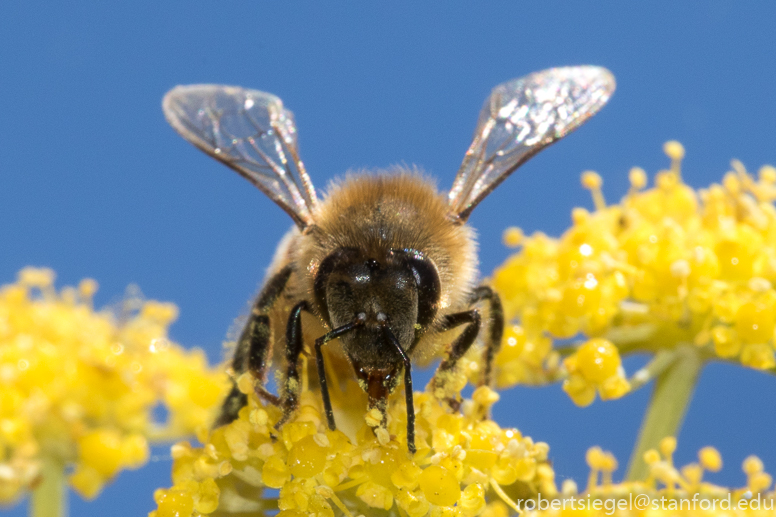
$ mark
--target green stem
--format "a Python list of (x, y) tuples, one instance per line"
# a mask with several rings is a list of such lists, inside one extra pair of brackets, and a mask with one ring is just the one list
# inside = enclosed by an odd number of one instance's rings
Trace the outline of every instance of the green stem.
[(643, 459), (644, 453), (650, 449), (656, 449), (661, 439), (668, 436), (677, 436), (694, 391), (703, 362), (700, 350), (691, 345), (678, 345), (674, 362), (657, 377), (653, 393), (641, 427), (637, 443), (631, 455), (627, 479), (632, 481), (647, 479), (648, 468)]
[(44, 456), (42, 462), (41, 483), (34, 489), (29, 507), (29, 517), (66, 517), (68, 512), (67, 501), (67, 486), (65, 474), (65, 463), (55, 458)]
[(657, 352), (653, 358), (648, 364), (633, 375), (629, 380), (631, 393), (641, 388), (653, 380), (660, 377), (677, 359), (677, 351), (674, 349), (664, 349)]

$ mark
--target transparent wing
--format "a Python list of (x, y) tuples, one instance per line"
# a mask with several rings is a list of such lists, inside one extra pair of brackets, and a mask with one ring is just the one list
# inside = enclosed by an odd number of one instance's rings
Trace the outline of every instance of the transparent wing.
[(448, 203), (452, 214), (465, 221), (474, 207), (510, 174), (537, 152), (577, 128), (602, 107), (615, 91), (614, 76), (605, 68), (590, 66), (579, 66), (548, 69), (498, 85), (486, 100), (479, 117), (472, 143), (466, 153), (448, 196)]
[(176, 87), (168, 92), (163, 99), (163, 109), (166, 119), (181, 136), (209, 155), (229, 166), (251, 182), (285, 210), (302, 229), (312, 223), (318, 201), (312, 184), (298, 155), (297, 132), (292, 113), (284, 108), (282, 102), (278, 97), (264, 92), (223, 85), (191, 85)]

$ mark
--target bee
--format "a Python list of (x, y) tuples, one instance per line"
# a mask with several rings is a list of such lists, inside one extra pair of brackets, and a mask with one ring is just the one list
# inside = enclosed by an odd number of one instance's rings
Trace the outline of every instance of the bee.
[[(405, 167), (368, 174), (352, 175), (333, 185), (323, 199), (319, 198), (299, 156), (296, 127), (292, 113), (271, 93), (220, 85), (177, 86), (162, 99), (165, 118), (190, 143), (243, 176), (287, 212), (295, 224), (280, 243), (274, 261), (237, 342), (231, 365), (234, 374), (252, 373), (257, 395), (283, 408), (278, 430), (297, 410), (300, 393), (300, 354), (314, 356), (328, 428), (336, 429), (322, 348), (336, 338), (368, 399), (368, 409), (378, 408), (384, 419), (387, 400), (403, 376), (407, 413), (407, 441), (410, 452), (415, 452), (412, 362), (440, 351), (444, 354), (432, 381), (433, 392), (455, 409), (458, 401), (444, 388), (458, 362), (482, 333), (484, 367), (478, 382), (487, 385), (491, 382), (493, 360), (502, 339), (504, 319), (499, 295), (486, 285), (478, 285), (476, 238), (467, 221), (473, 209), (515, 170), (537, 152), (568, 134), (601, 109), (613, 93), (616, 84), (609, 70), (591, 65), (548, 69), (497, 85), (483, 105), (471, 144), (449, 191), (441, 194), (427, 178)], [(216, 426), (235, 420), (248, 399), (235, 384), (223, 404)], [(286, 356), (277, 396), (265, 388), (272, 355)], [(311, 348), (302, 327), (304, 313), (308, 313), (305, 325), (320, 327)], [(440, 349), (443, 333), (459, 330), (445, 351)], [(482, 308), (488, 317), (483, 323)]]

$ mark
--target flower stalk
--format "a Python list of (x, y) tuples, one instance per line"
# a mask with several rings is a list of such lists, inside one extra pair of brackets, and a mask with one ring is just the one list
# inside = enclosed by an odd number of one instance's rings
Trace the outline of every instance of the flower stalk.
[(677, 436), (690, 403), (703, 363), (700, 350), (695, 345), (681, 344), (677, 347), (674, 361), (657, 377), (653, 393), (640, 430), (638, 439), (630, 458), (627, 479), (632, 481), (646, 478), (650, 469), (644, 460), (644, 453), (651, 449), (657, 449), (660, 441), (664, 438)]
[(47, 454), (41, 460), (41, 483), (33, 490), (28, 514), (32, 517), (67, 517), (67, 499), (68, 493), (64, 462)]

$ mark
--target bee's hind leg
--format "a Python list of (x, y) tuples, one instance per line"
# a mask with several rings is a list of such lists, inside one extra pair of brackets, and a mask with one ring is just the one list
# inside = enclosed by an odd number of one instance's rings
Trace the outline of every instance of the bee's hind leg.
[(265, 285), (253, 305), (250, 316), (237, 341), (235, 352), (231, 365), (234, 376), (232, 389), (223, 402), (220, 414), (213, 426), (218, 427), (229, 423), (236, 419), (240, 410), (247, 404), (247, 395), (241, 392), (237, 386), (236, 379), (248, 370), (253, 376), (256, 382), (256, 393), (269, 402), (277, 404), (279, 399), (267, 391), (263, 385), (271, 339), (271, 334), (269, 312), (285, 288), (292, 271), (291, 267), (287, 266), (274, 275)]
[[(474, 308), (469, 310), (448, 315), (443, 322), (440, 330), (444, 331), (452, 329), (461, 325), (468, 325), (461, 333), (452, 344), (448, 355), (440, 364), (431, 382), (432, 390), (436, 397), (446, 401), (452, 409), (458, 410), (460, 406), (460, 400), (457, 394), (451, 393), (450, 385), (456, 364), (469, 349), (477, 339), (482, 325), (479, 309)], [(491, 385), (493, 359), (500, 346), (503, 334), (504, 320), (503, 311), (500, 299), (497, 293), (487, 286), (480, 286), (474, 290), (469, 301), (471, 307), (483, 301), (488, 303), (488, 318), (483, 361), (483, 370), (477, 385)]]

